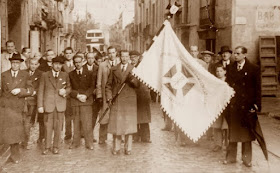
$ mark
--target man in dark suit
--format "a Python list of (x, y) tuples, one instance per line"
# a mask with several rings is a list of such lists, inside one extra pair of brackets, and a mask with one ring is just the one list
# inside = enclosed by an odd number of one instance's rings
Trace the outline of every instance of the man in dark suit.
[(83, 57), (79, 56), (80, 55), (75, 55), (73, 59), (74, 64), (77, 69), (69, 73), (70, 81), (72, 88), (70, 95), (71, 97), (71, 104), (73, 113), (74, 121), (74, 133), (73, 142), (70, 149), (79, 147), (80, 143), (81, 135), (81, 127), (82, 127), (84, 138), (85, 138), (86, 148), (93, 150), (93, 142), (92, 119), (92, 112), (93, 96), (93, 92), (95, 88), (96, 74), (93, 79), (92, 73), (87, 70), (84, 70), (83, 65)]
[[(25, 128), (25, 140), (23, 143), (23, 147), (26, 149), (30, 149), (30, 147), (28, 144), (28, 143), (30, 136), (30, 132), (31, 124), (34, 124), (35, 122), (37, 111), (37, 95), (39, 86), (39, 82), (42, 74), (42, 71), (38, 70), (39, 64), (38, 59), (32, 58), (33, 59), (29, 59), (31, 58), (27, 59), (27, 64), (29, 68), (30, 69), (25, 70), (29, 75), (29, 79), (32, 83), (32, 85), (34, 89), (32, 96), (28, 97), (25, 98), (26, 102), (27, 109), (27, 113), (23, 120)], [(41, 142), (44, 138), (43, 120), (43, 114), (38, 114), (39, 130), (39, 137), (38, 141)]]
[[(71, 140), (72, 136), (72, 130), (73, 114), (71, 106), (71, 100), (69, 95), (67, 98), (67, 102), (65, 114), (65, 136), (64, 140), (68, 141)], [(73, 63), (73, 49), (70, 47), (66, 47), (64, 51), (64, 63), (62, 67), (62, 71), (63, 71), (69, 74), (69, 73), (75, 69), (75, 67)]]
[(232, 99), (229, 106), (229, 115), (228, 119), (229, 129), (229, 144), (226, 157), (224, 164), (236, 162), (237, 148), (237, 142), (242, 142), (242, 160), (244, 165), (248, 167), (252, 166), (251, 162), (252, 158), (252, 145), (251, 141), (255, 140), (254, 136), (248, 128), (246, 128), (242, 122), (249, 112), (261, 111), (261, 91), (260, 72), (260, 68), (249, 61), (246, 56), (247, 52), (246, 48), (242, 46), (238, 46), (235, 50), (234, 54), (234, 58), (235, 62), (229, 65), (228, 70), (227, 81), (230, 86), (235, 90), (235, 95)]
[(221, 50), (218, 54), (223, 58), (218, 62), (216, 63), (222, 64), (226, 70), (228, 70), (228, 66), (234, 62), (231, 60), (232, 52), (228, 46), (223, 46), (222, 45)]
[(52, 70), (47, 72), (43, 73), (40, 81), (38, 92), (37, 104), (39, 113), (44, 113), (45, 135), (45, 148), (43, 152), (44, 155), (48, 154), (51, 148), (52, 138), (52, 134), (54, 130), (53, 151), (54, 155), (59, 153), (59, 145), (61, 140), (60, 136), (61, 134), (61, 130), (63, 126), (64, 113), (66, 109), (66, 97), (71, 91), (70, 81), (67, 73), (61, 71), (62, 65), (64, 62), (63, 57), (59, 56), (52, 60)]
[[(91, 52), (86, 55), (86, 57), (87, 63), (83, 66), (84, 70), (88, 71), (92, 74), (95, 79), (97, 78), (97, 74), (99, 66), (99, 64), (103, 61), (102, 59), (102, 55), (98, 52)], [(92, 107), (93, 111), (92, 116), (92, 130), (94, 130), (94, 129), (98, 115), (99, 112), (101, 108), (101, 102), (98, 102), (96, 98), (96, 89), (97, 81), (96, 79), (94, 85), (93, 98), (93, 102)], [(96, 139), (93, 139), (93, 142), (96, 142)]]
[(9, 58), (11, 65), (11, 69), (2, 73), (1, 76), (0, 104), (0, 144), (9, 144), (11, 148), (11, 154), (9, 160), (15, 163), (19, 163), (20, 157), (19, 143), (24, 141), (24, 132), (23, 117), (26, 112), (25, 107), (25, 97), (33, 95), (33, 90), (32, 86), (31, 81), (28, 80), (29, 76), (26, 71), (21, 71), (20, 67), (23, 60), (19, 54), (14, 53), (11, 58)]

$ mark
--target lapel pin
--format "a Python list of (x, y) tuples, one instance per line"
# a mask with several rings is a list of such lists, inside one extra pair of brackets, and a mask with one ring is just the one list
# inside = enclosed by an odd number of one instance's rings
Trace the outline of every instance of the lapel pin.
[(35, 78), (36, 81), (38, 78)]
[(62, 84), (62, 85), (66, 84), (65, 80)]
[(245, 72), (245, 75), (247, 75), (247, 72)]
[(62, 80), (62, 78), (59, 78), (59, 80)]

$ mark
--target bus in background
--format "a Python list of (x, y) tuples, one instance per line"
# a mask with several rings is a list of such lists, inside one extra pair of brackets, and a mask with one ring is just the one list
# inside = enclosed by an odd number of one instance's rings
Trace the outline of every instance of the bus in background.
[(101, 53), (105, 51), (105, 40), (104, 35), (102, 30), (98, 29), (94, 29), (90, 30), (87, 30), (86, 37), (86, 42), (87, 52), (91, 52), (95, 49), (97, 49), (100, 53), (101, 51)]

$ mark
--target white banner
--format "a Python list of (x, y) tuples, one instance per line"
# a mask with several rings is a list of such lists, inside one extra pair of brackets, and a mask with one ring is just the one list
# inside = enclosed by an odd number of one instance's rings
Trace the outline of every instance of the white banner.
[(180, 42), (173, 30), (169, 22), (165, 20), (164, 27), (148, 51), (143, 55), (143, 59), (137, 68), (133, 69), (133, 74), (148, 86), (157, 92), (161, 94), (161, 105), (163, 109), (170, 117), (182, 130), (189, 138), (195, 142), (201, 137), (222, 112), (225, 108), (234, 94), (234, 90), (223, 81), (218, 79), (203, 68), (189, 53)]

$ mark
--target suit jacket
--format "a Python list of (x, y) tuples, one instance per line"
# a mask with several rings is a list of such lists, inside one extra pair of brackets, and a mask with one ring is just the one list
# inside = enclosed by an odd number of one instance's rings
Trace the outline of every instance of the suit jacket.
[(89, 70), (87, 66), (87, 65), (86, 63), (83, 67), (83, 70), (85, 70), (92, 74), (92, 76), (94, 80), (94, 85), (93, 98), (95, 101), (96, 97), (96, 91), (97, 79), (97, 75), (99, 66), (95, 65), (94, 64), (92, 70)]
[(37, 105), (38, 109), (39, 107), (43, 107), (45, 112), (50, 113), (54, 111), (55, 108), (59, 112), (64, 112), (66, 109), (66, 97), (63, 97), (59, 95), (59, 90), (63, 88), (66, 89), (66, 95), (67, 95), (71, 92), (71, 88), (69, 76), (66, 72), (60, 72), (58, 77), (56, 80), (54, 77), (51, 70), (47, 72), (43, 73), (40, 82), (38, 92)]
[(254, 104), (257, 105), (259, 112), (261, 109), (261, 90), (260, 71), (259, 67), (249, 62), (249, 61), (246, 57), (245, 63), (241, 71), (237, 71), (237, 62), (231, 64), (228, 68), (228, 74), (226, 80), (231, 87), (235, 90), (235, 96), (231, 100), (229, 107), (229, 115), (228, 119), (230, 134), (230, 141), (235, 142), (243, 142), (250, 141), (254, 140), (254, 137), (250, 131), (241, 125), (242, 118), (248, 114), (250, 109), (254, 108)]
[[(24, 140), (24, 128), (22, 120), (22, 112), (26, 112), (25, 105), (25, 97), (31, 95), (34, 91), (32, 87), (31, 81), (28, 80), (29, 76), (25, 71), (19, 71), (16, 78), (13, 78), (9, 69), (8, 71), (1, 73), (1, 85), (2, 87), (0, 91), (0, 135), (0, 143), (4, 143), (11, 144), (20, 142)], [(16, 88), (20, 88), (20, 92), (18, 95), (14, 95), (10, 92)]]
[[(33, 96), (27, 97), (25, 98), (29, 106), (30, 105), (37, 105), (37, 96), (39, 85), (40, 79), (43, 72), (37, 69), (36, 69), (33, 75), (31, 77), (30, 74), (28, 79), (32, 82), (32, 87), (33, 85), (34, 91), (37, 93)], [(26, 70), (25, 70), (29, 75), (29, 69), (28, 69)]]
[[(93, 92), (95, 88), (96, 75), (94, 78), (90, 71), (84, 70), (83, 69), (82, 75), (78, 75), (75, 69), (74, 71), (73, 71), (69, 73), (70, 81), (72, 88), (70, 95), (71, 97), (71, 106), (77, 106), (88, 105), (92, 105), (93, 103)], [(77, 95), (79, 94), (85, 94), (87, 97), (87, 99), (85, 103), (81, 102), (77, 99)]]
[[(108, 59), (106, 60), (100, 64), (98, 69), (97, 76), (96, 93), (96, 98), (102, 98), (103, 102), (101, 110), (101, 112), (104, 112), (108, 105), (107, 104), (107, 99), (105, 93), (105, 87), (108, 80), (109, 74), (110, 74), (111, 64), (110, 64)], [(109, 120), (109, 110), (108, 112), (101, 122), (99, 123), (103, 124), (107, 124)]]

